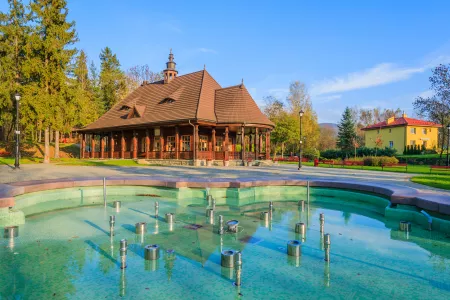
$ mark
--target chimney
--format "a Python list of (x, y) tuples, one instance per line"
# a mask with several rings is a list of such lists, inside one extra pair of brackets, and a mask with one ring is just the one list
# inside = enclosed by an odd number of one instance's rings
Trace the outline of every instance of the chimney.
[(389, 117), (387, 120), (387, 124), (392, 124), (390, 123), (394, 122), (395, 118), (395, 116), (391, 116), (393, 117)]
[(407, 115), (403, 110), (402, 117), (405, 118), (407, 117)]

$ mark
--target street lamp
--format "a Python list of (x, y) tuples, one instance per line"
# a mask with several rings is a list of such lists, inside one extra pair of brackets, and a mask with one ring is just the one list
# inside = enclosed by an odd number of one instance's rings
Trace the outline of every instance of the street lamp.
[(15, 132), (16, 138), (16, 142), (15, 161), (15, 165), (14, 163), (15, 169), (19, 169), (20, 165), (19, 161), (20, 155), (20, 146), (19, 148), (20, 140), (19, 121), (19, 104), (21, 97), (19, 93), (17, 91), (15, 95), (16, 105), (16, 128)]
[(302, 118), (304, 113), (303, 110), (300, 110), (299, 114), (300, 120), (300, 132), (299, 149), (299, 160), (298, 169), (299, 171), (302, 167)]
[(449, 123), (447, 128), (448, 130), (447, 145), (447, 167), (449, 167), (450, 166), (449, 155), (450, 138), (450, 125)]

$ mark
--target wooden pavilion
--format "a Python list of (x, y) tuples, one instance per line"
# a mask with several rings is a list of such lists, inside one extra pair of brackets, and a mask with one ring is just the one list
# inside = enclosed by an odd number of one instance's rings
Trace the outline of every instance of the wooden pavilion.
[(243, 84), (222, 88), (206, 70), (178, 76), (172, 52), (170, 52), (163, 80), (151, 83), (145, 82), (123, 100), (118, 103), (96, 121), (79, 130), (81, 141), (80, 158), (108, 158), (160, 160), (218, 160), (229, 161), (266, 160), (270, 159), (270, 132), (275, 125), (262, 113)]

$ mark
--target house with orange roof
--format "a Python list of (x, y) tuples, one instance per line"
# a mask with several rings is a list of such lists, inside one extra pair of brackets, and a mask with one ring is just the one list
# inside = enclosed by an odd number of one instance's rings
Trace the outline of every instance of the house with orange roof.
[(260, 110), (243, 83), (229, 87), (222, 87), (205, 69), (195, 72), (179, 76), (171, 50), (162, 81), (144, 83), (138, 88), (94, 122), (79, 130), (81, 142), (80, 158), (121, 159), (129, 158), (134, 159), (158, 160), (160, 162), (167, 160), (175, 161), (174, 164), (188, 164), (199, 161), (233, 161), (237, 164), (247, 160), (270, 160), (270, 133), (275, 125)]
[(386, 147), (396, 149), (399, 154), (403, 153), (406, 146), (413, 146), (423, 147), (427, 149), (433, 149), (438, 147), (438, 130), (442, 125), (427, 121), (407, 117), (407, 116), (404, 112), (400, 118), (391, 117), (385, 121), (370, 125), (362, 129), (365, 133), (365, 143), (366, 147), (375, 148), (375, 147), (382, 148)]

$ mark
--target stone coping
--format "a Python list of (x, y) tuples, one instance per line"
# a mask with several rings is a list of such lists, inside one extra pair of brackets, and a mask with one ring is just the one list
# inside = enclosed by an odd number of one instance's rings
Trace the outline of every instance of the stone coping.
[[(245, 188), (263, 186), (306, 186), (308, 181), (295, 178), (281, 178), (277, 179), (260, 177), (256, 178), (216, 178), (212, 179), (186, 178), (135, 176), (120, 177), (115, 176), (111, 177), (106, 177), (106, 186), (149, 186), (175, 188), (181, 188), (185, 187), (190, 188)], [(324, 180), (309, 180), (311, 187), (324, 187), (374, 193), (388, 198), (392, 204), (399, 204), (412, 205), (422, 209), (447, 215), (450, 215), (450, 197), (399, 185), (374, 183), (360, 183), (338, 180)], [(8, 184), (0, 184), (0, 209), (15, 206), (15, 196), (40, 191), (76, 187), (103, 186), (103, 177), (87, 177), (85, 178), (72, 178), (41, 180), (17, 182)]]

